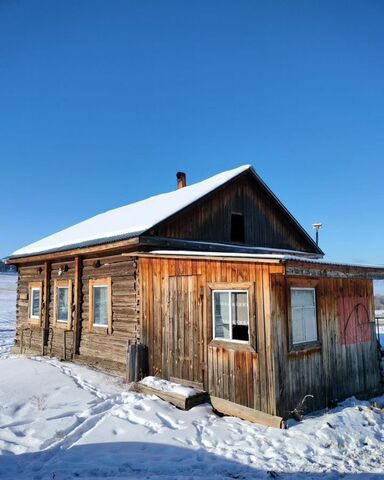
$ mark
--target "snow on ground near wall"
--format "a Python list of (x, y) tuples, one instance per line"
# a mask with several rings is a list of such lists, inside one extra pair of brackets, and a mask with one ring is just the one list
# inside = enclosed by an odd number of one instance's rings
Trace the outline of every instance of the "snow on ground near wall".
[[(301, 423), (291, 422), (287, 430), (272, 429), (233, 418), (215, 416), (208, 404), (202, 405), (185, 412), (153, 396), (147, 396), (131, 391), (119, 378), (81, 366), (41, 357), (12, 356), (0, 359), (0, 479), (56, 480), (106, 478), (114, 480), (129, 479), (259, 479), (341, 478), (361, 480), (384, 478), (384, 415), (380, 408), (371, 408), (369, 403), (349, 399), (334, 410), (307, 418)], [(0, 295), (0, 317), (4, 319), (4, 312), (9, 311), (12, 295)], [(0, 275), (0, 290), (9, 282)], [(384, 396), (376, 400), (379, 405), (384, 405)], [(0, 339), (6, 336), (3, 329)]]
[(17, 274), (0, 274), (0, 358), (8, 355), (13, 344), (15, 331), (16, 301), (16, 296)]
[(187, 412), (180, 410), (156, 397), (130, 392), (120, 379), (80, 366), (45, 358), (12, 357), (0, 360), (0, 479), (28, 478), (35, 479), (106, 478), (112, 479), (133, 478), (233, 478), (242, 479), (265, 478), (300, 478), (309, 474), (311, 478), (337, 478), (344, 473), (344, 478), (353, 478), (359, 474), (359, 478), (382, 477), (384, 470), (384, 416), (380, 409), (369, 409), (369, 402), (360, 402), (350, 399), (329, 413), (308, 418), (300, 424), (293, 422), (287, 430), (272, 429), (229, 417), (221, 418), (213, 414), (209, 404), (198, 406)]

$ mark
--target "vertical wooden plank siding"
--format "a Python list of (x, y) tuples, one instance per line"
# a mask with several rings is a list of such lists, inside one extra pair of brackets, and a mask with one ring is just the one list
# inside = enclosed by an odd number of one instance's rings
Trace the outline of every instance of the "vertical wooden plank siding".
[[(150, 372), (165, 378), (175, 377), (186, 381), (199, 382), (213, 395), (273, 414), (276, 414), (274, 353), (272, 339), (274, 333), (271, 329), (271, 305), (269, 287), (271, 273), (282, 272), (284, 267), (274, 264), (259, 264), (218, 260), (149, 258), (143, 257), (139, 259), (140, 265), (142, 307), (141, 311), (142, 329), (141, 341), (149, 347)], [(248, 282), (252, 285), (252, 304), (250, 321), (254, 323), (252, 328), (255, 333), (255, 349), (240, 344), (220, 342), (212, 342), (213, 336), (211, 302), (209, 284), (228, 282), (232, 284)]]
[[(314, 399), (308, 399), (306, 403), (309, 410), (313, 410), (323, 408), (332, 401), (368, 391), (373, 391), (380, 386), (380, 379), (377, 350), (374, 331), (374, 323), (369, 323), (370, 335), (369, 341), (347, 344), (342, 341), (340, 327), (343, 315), (349, 315), (352, 307), (362, 298), (368, 299), (371, 321), (374, 317), (371, 309), (372, 299), (372, 281), (359, 279), (323, 278), (316, 279), (317, 315), (318, 331), (321, 344), (319, 348), (293, 352), (289, 350), (289, 316), (287, 310), (287, 298), (289, 294), (289, 280), (279, 273), (271, 276), (271, 292), (273, 324), (275, 328), (276, 374), (277, 414), (286, 417), (306, 395), (313, 395)], [(301, 277), (300, 281), (304, 287), (308, 279)], [(361, 315), (361, 321), (366, 322), (368, 317)], [(340, 304), (348, 311), (340, 311)]]

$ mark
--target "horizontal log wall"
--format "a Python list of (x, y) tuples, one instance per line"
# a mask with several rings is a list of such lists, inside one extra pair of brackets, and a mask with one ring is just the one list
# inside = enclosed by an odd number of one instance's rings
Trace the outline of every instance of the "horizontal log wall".
[[(150, 373), (168, 379), (172, 377), (201, 383), (212, 395), (272, 414), (276, 411), (274, 361), (272, 349), (272, 333), (270, 329), (270, 294), (269, 285), (271, 273), (282, 272), (283, 267), (279, 265), (267, 265), (208, 260), (140, 258), (142, 342), (149, 346)], [(254, 322), (252, 328), (256, 333), (256, 352), (247, 346), (231, 343), (212, 341), (212, 315), (210, 307), (210, 291), (208, 284), (218, 282), (241, 283), (248, 282), (252, 283), (255, 316), (250, 320)]]
[[(43, 329), (40, 324), (32, 324), (29, 322), (28, 315), (29, 295), (28, 286), (30, 282), (43, 282), (44, 278), (44, 270), (45, 266), (44, 263), (31, 266), (20, 266), (18, 278), (17, 293), (16, 320), (17, 318), (15, 342), (13, 349), (13, 353), (20, 353), (21, 349), (21, 339), (23, 336), (23, 344), (22, 348), (24, 353), (31, 354), (42, 354), (42, 339)], [(25, 330), (22, 336), (22, 330)], [(44, 298), (41, 299), (44, 303)]]
[[(81, 286), (82, 293), (80, 309), (81, 313), (80, 323), (81, 327), (80, 351), (77, 359), (91, 365), (96, 365), (116, 373), (125, 374), (127, 349), (128, 341), (137, 341), (139, 334), (139, 292), (137, 286), (137, 263), (135, 258), (119, 255), (83, 259)], [(17, 293), (17, 324), (15, 345), (13, 350), (16, 354), (20, 352), (21, 333), (23, 329), (23, 352), (29, 354), (41, 354), (52, 355), (62, 359), (71, 359), (73, 355), (74, 338), (73, 337), (75, 304), (75, 261), (64, 261), (59, 263), (52, 263), (49, 271), (48, 338), (43, 351), (44, 312), (45, 304), (44, 292), (45, 288), (45, 264), (19, 267), (19, 273)], [(89, 279), (111, 277), (112, 327), (112, 333), (102, 332), (91, 332), (89, 328)], [(55, 280), (72, 280), (72, 299), (71, 310), (72, 320), (69, 332), (66, 326), (54, 325), (55, 286)], [(30, 323), (28, 316), (28, 288), (29, 282), (42, 282), (42, 302), (41, 323)]]
[[(80, 354), (79, 359), (89, 364), (99, 366), (117, 373), (125, 374), (128, 341), (136, 341), (138, 336), (139, 300), (137, 285), (137, 263), (135, 259), (127, 256), (115, 255), (117, 256), (84, 259), (82, 271), (82, 300)], [(90, 331), (89, 326), (89, 279), (111, 277), (112, 325), (112, 333), (110, 334), (106, 331)]]
[[(366, 299), (371, 320), (373, 317), (373, 289), (372, 282), (368, 280), (344, 279), (333, 279), (325, 278), (316, 280), (317, 313), (320, 347), (298, 352), (289, 352), (289, 316), (287, 310), (287, 297), (289, 293), (289, 281), (283, 275), (272, 275), (272, 329), (276, 334), (276, 344), (275, 348), (277, 369), (277, 414), (286, 417), (301, 401), (305, 395), (314, 395), (313, 399), (307, 399), (305, 406), (312, 410), (323, 408), (334, 400), (344, 398), (357, 393), (374, 390), (380, 386), (380, 377), (376, 342), (374, 331), (374, 323), (365, 326), (369, 332), (370, 341), (348, 344), (342, 344), (342, 335), (340, 305), (346, 299)], [(302, 286), (315, 279), (303, 278), (299, 280)], [(366, 315), (361, 312), (361, 322), (367, 322)]]
[[(67, 262), (55, 263), (51, 264), (50, 285), (49, 321), (49, 328), (48, 343), (46, 347), (46, 353), (57, 357), (61, 359), (71, 360), (73, 353), (73, 321), (69, 332), (63, 333), (68, 329), (54, 324), (55, 286), (55, 280), (72, 280), (72, 293), (71, 298), (73, 302), (73, 295), (74, 269), (75, 270), (74, 261)], [(70, 306), (72, 316), (73, 310), (73, 304), (72, 302)]]

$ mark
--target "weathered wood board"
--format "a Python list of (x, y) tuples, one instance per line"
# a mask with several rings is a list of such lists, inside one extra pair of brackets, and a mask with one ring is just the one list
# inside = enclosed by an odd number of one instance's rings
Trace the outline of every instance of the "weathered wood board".
[(240, 405), (218, 397), (210, 396), (210, 401), (212, 405), (213, 409), (225, 415), (237, 417), (255, 423), (257, 423), (271, 427), (278, 428), (286, 428), (283, 420), (281, 417), (270, 415), (266, 413)]
[(192, 408), (197, 405), (204, 403), (208, 400), (207, 392), (200, 392), (192, 396), (187, 397), (177, 393), (173, 392), (167, 392), (153, 388), (138, 382), (134, 384), (134, 388), (137, 392), (149, 395), (154, 395), (174, 405), (179, 408), (184, 410), (188, 410)]

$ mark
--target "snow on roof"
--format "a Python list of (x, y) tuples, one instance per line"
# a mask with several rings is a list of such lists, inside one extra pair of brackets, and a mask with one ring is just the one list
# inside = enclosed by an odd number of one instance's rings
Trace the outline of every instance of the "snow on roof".
[(166, 193), (150, 197), (144, 200), (140, 201), (102, 213), (17, 250), (10, 257), (15, 257), (47, 252), (88, 245), (99, 240), (108, 241), (136, 236), (140, 234), (204, 196), (250, 168), (250, 165), (244, 165), (234, 169), (223, 172), (200, 182)]

